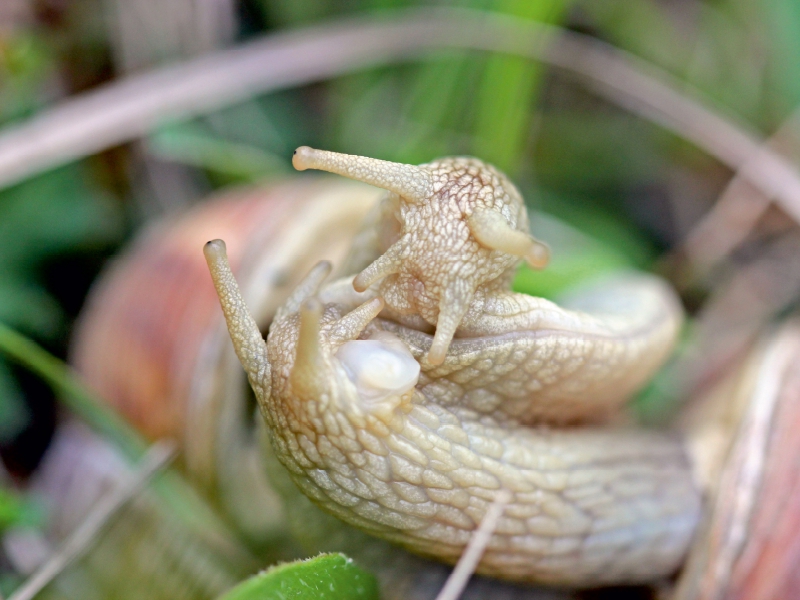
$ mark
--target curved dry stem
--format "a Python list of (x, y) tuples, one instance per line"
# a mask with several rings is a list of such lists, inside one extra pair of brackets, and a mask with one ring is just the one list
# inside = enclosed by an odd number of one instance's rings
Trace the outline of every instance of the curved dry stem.
[[(727, 256), (747, 237), (767, 210), (774, 199), (766, 195), (752, 184), (740, 170), (730, 181), (712, 208), (692, 229), (686, 236), (680, 249), (691, 263), (692, 271), (691, 275), (694, 279), (705, 276), (712, 268)], [(765, 143), (765, 147), (789, 158), (793, 155), (797, 155), (800, 148), (800, 107), (792, 114)]]
[(145, 135), (162, 121), (204, 114), (256, 94), (319, 81), (369, 66), (404, 61), (438, 48), (476, 49), (518, 55), (575, 72), (592, 83), (598, 93), (690, 141), (748, 179), (765, 194), (776, 199), (788, 213), (800, 222), (800, 174), (786, 159), (763, 145), (759, 137), (695, 96), (687, 95), (685, 86), (660, 69), (590, 37), (522, 19), (474, 11), (448, 9), (403, 11), (392, 19), (353, 19), (273, 35), (226, 51), (123, 80), (70, 99), (20, 125), (6, 128), (0, 135), (0, 186), (7, 186), (42, 171)]

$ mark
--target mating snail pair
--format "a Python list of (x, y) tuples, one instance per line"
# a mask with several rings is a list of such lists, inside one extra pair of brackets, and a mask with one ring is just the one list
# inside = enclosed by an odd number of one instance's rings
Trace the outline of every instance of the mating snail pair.
[[(575, 587), (664, 581), (681, 567), (699, 524), (702, 492), (714, 487), (698, 473), (694, 449), (677, 434), (613, 426), (615, 410), (656, 371), (669, 354), (682, 318), (678, 302), (668, 286), (653, 276), (629, 273), (591, 284), (569, 297), (568, 308), (508, 291), (521, 256), (537, 267), (546, 262), (546, 248), (527, 235), (527, 217), (520, 195), (502, 174), (474, 159), (444, 159), (416, 167), (303, 149), (295, 157), (295, 166), (330, 170), (389, 190), (382, 198), (372, 189), (339, 181), (298, 180), (272, 186), (269, 201), (246, 195), (205, 207), (168, 229), (145, 238), (96, 292), (76, 343), (75, 360), (90, 382), (153, 437), (172, 435), (182, 440), (186, 470), (248, 536), (266, 540), (294, 520), (302, 501), (283, 507), (264, 472), (277, 468), (250, 421), (252, 406), (248, 403), (197, 254), (199, 236), (228, 238), (234, 270), (244, 285), (242, 298), (226, 265), (223, 246), (215, 242), (205, 248), (231, 334), (269, 426), (272, 448), (298, 488), (323, 510), (360, 529), (428, 557), (454, 563), (499, 489), (512, 493), (478, 572), (517, 582)], [(696, 559), (679, 589), (680, 598), (725, 597), (708, 582), (704, 569), (716, 570), (713, 552), (692, 552)], [(798, 354), (797, 335), (789, 328), (782, 338), (782, 352)], [(329, 266), (311, 266), (322, 258), (340, 264), (338, 277), (325, 284)], [(746, 416), (750, 386), (740, 393)], [(258, 329), (272, 323), (267, 343)], [(155, 290), (160, 298), (138, 296), (143, 290)], [(125, 348), (125, 361), (110, 348)]]

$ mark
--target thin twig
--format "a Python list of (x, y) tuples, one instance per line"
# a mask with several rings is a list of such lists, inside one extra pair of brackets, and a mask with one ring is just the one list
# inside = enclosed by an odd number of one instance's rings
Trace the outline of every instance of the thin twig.
[(174, 457), (176, 450), (174, 443), (158, 442), (150, 447), (134, 473), (125, 481), (99, 500), (87, 518), (72, 532), (54, 555), (47, 561), (19, 588), (10, 596), (8, 600), (31, 600), (48, 584), (66, 568), (84, 554), (91, 546), (103, 529), (117, 512), (143, 491), (152, 477), (167, 466)]
[[(115, 411), (88, 389), (70, 367), (43, 349), (34, 342), (0, 322), (0, 353), (25, 367), (51, 385), (59, 394), (59, 399), (80, 418), (120, 450), (125, 459), (131, 462), (138, 462), (148, 448), (145, 439)], [(251, 560), (250, 555), (242, 551), (227, 526), (178, 471), (171, 470), (153, 484), (162, 501), (174, 509), (179, 518), (188, 523), (197, 531), (214, 538), (214, 543), (223, 548), (238, 560)]]
[(707, 106), (697, 93), (690, 96), (685, 85), (660, 69), (630, 54), (587, 37), (571, 33), (560, 35), (552, 50), (550, 64), (578, 73), (593, 82), (597, 92), (646, 119), (659, 124), (700, 148), (748, 180), (764, 194), (775, 199), (791, 217), (800, 223), (800, 174), (792, 163), (764, 143), (760, 136), (743, 125), (728, 117), (718, 108)]
[[(728, 184), (712, 208), (692, 229), (687, 235), (678, 252), (690, 262), (692, 278), (701, 277), (722, 260), (739, 244), (746, 238), (769, 207), (773, 199), (765, 195), (737, 172)], [(769, 148), (786, 156), (795, 153), (798, 146), (798, 130), (800, 130), (800, 107), (791, 114), (765, 143)]]
[(437, 596), (435, 600), (457, 600), (465, 588), (469, 580), (474, 573), (497, 527), (498, 522), (506, 506), (511, 500), (511, 493), (504, 489), (498, 492), (486, 512), (478, 528), (472, 535), (465, 549), (441, 591)]
[(395, 13), (391, 20), (375, 18), (352, 19), (276, 34), (226, 51), (113, 83), (76, 97), (0, 134), (0, 188), (55, 166), (143, 136), (163, 122), (207, 113), (257, 94), (311, 83), (369, 67), (409, 60), (438, 49), (452, 48), (510, 53), (540, 61), (580, 74), (602, 95), (682, 136), (747, 178), (766, 195), (775, 198), (791, 216), (800, 221), (800, 175), (790, 163), (760, 142), (759, 136), (710, 107), (698, 95), (690, 96), (682, 83), (660, 69), (593, 38), (551, 26), (507, 16), (457, 9), (418, 9)]

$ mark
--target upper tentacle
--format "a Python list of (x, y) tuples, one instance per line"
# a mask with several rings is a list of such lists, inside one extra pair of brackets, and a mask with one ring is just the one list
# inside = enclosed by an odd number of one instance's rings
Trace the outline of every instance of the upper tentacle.
[(270, 393), (271, 370), (265, 342), (257, 325), (250, 314), (229, 266), (225, 243), (221, 240), (212, 240), (205, 244), (204, 252), (215, 288), (217, 292), (227, 325), (236, 353), (248, 376), (250, 383), (257, 395), (268, 397)]
[(293, 157), (293, 165), (297, 170), (316, 169), (338, 174), (394, 192), (407, 201), (412, 202), (421, 202), (427, 199), (432, 192), (433, 181), (430, 174), (424, 167), (420, 167), (359, 156), (341, 154), (302, 146), (296, 150)]
[(527, 234), (511, 227), (499, 212), (482, 209), (472, 211), (474, 212), (466, 219), (470, 230), (477, 241), (488, 248), (505, 252), (525, 259), (531, 267), (539, 269), (544, 268), (549, 261), (550, 256), (549, 249), (546, 245)]

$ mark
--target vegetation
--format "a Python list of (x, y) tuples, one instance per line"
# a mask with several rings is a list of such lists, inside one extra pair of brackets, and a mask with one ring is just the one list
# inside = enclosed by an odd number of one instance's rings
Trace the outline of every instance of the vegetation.
[[(229, 185), (275, 180), (291, 172), (291, 150), (300, 144), (412, 163), (452, 154), (473, 154), (496, 164), (517, 182), (534, 212), (534, 229), (557, 249), (551, 269), (539, 274), (522, 268), (515, 287), (528, 293), (551, 296), (590, 273), (629, 266), (661, 270), (680, 288), (693, 316), (701, 320), (706, 300), (723, 294), (727, 283), (797, 231), (785, 211), (772, 207), (718, 254), (688, 244), (700, 221), (715, 205), (734, 173), (681, 135), (625, 109), (566, 72), (521, 57), (452, 49), (431, 52), (422, 59), (349, 72), (322, 82), (251, 97), (205, 114), (162, 122), (141, 139), (40, 172), (0, 191), (0, 454), (6, 467), (0, 481), (0, 529), (40, 527), (44, 519), (39, 505), (25, 495), (24, 481), (34, 472), (63, 410), (73, 410), (133, 456), (141, 453), (144, 443), (97, 403), (61, 364), (67, 359), (70, 333), (89, 287), (105, 261), (148, 222), (201, 201), (209, 192)], [(98, 85), (269, 34), (366, 13), (395, 18), (399, 9), (434, 5), (493, 11), (581, 33), (618, 48), (670, 75), (681, 90), (758, 139), (774, 138), (775, 147), (796, 164), (800, 149), (794, 110), (800, 103), (800, 5), (794, 0), (685, 0), (439, 0), (241, 0), (216, 3), (229, 9), (231, 27), (216, 30), (205, 47), (198, 48), (189, 17), (171, 13), (159, 0), (128, 0), (150, 18), (140, 20), (111, 0), (44, 1), (14, 0), (0, 10), (0, 127), (0, 134)], [(338, 555), (271, 570), (224, 596), (227, 600), (268, 597), (271, 589), (299, 589), (296, 582), (329, 577), (343, 590), (324, 597), (375, 598), (375, 581)], [(643, 414), (661, 413), (678, 394), (674, 369), (644, 394), (639, 404)], [(777, 262), (774, 284), (792, 290), (753, 316), (755, 329), (793, 308), (800, 293), (800, 281), (781, 281)], [(0, 563), (7, 576), (0, 584), (6, 593), (22, 579), (5, 560)], [(285, 598), (322, 598), (314, 584), (307, 591), (285, 592)], [(184, 0), (184, 5), (202, 7), (202, 0)], [(726, 222), (711, 230), (724, 237)], [(184, 32), (166, 41), (164, 31)], [(687, 334), (704, 328), (694, 320)]]

